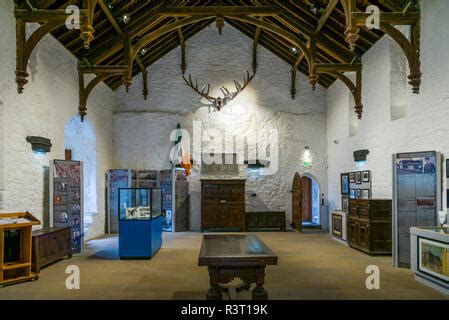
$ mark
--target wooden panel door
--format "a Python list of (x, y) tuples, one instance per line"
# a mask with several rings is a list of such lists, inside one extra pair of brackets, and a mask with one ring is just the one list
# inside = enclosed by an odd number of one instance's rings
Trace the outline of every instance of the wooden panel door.
[(207, 205), (203, 207), (204, 213), (204, 226), (205, 228), (210, 227), (214, 227), (219, 226), (220, 222), (219, 215), (219, 206), (217, 205)]
[(297, 229), (298, 231), (302, 231), (302, 189), (301, 178), (299, 174), (300, 173), (295, 173), (295, 174), (292, 185), (292, 223), (293, 227)]
[(302, 192), (302, 221), (305, 222), (311, 222), (312, 220), (312, 180), (306, 176), (302, 176), (301, 178)]

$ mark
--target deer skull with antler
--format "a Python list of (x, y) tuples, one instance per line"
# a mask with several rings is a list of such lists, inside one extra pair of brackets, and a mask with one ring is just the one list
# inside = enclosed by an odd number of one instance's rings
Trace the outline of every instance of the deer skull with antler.
[(218, 96), (220, 97), (215, 98), (209, 95), (210, 89), (210, 84), (204, 85), (199, 90), (197, 79), (193, 84), (192, 78), (190, 74), (188, 80), (184, 76), (182, 76), (187, 85), (190, 87), (201, 96), (210, 102), (209, 107), (214, 108), (214, 111), (220, 111), (223, 107), (237, 96), (240, 92), (244, 90), (244, 89), (253, 78), (254, 74), (250, 75), (247, 70), (244, 80), (243, 85), (237, 81), (233, 80), (235, 87), (236, 91), (232, 92), (225, 87), (221, 87), (220, 90), (224, 97)]

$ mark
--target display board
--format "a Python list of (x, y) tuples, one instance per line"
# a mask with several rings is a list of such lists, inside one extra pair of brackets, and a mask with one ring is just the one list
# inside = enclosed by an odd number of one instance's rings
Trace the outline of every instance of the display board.
[(160, 171), (160, 185), (162, 192), (162, 208), (164, 215), (163, 230), (172, 232), (187, 231), (189, 228), (189, 192), (188, 183), (185, 171), (183, 168), (175, 168)]
[(79, 253), (82, 251), (83, 237), (83, 197), (82, 176), (83, 174), (81, 161), (52, 160), (51, 164), (50, 175), (50, 225), (53, 227), (71, 227), (71, 231), (72, 253)]
[(400, 153), (395, 155), (393, 161), (393, 176), (394, 180), (393, 189), (393, 234), (394, 238), (393, 251), (394, 265), (396, 266), (409, 268), (411, 263), (410, 240), (410, 227), (416, 227), (437, 226), (437, 211), (441, 209), (441, 155), (436, 151), (426, 152)]
[(138, 187), (141, 188), (159, 188), (159, 172), (156, 170), (139, 170), (137, 174)]
[(120, 188), (129, 188), (137, 186), (137, 178), (135, 170), (123, 169), (111, 169), (108, 173), (108, 233), (118, 233), (118, 190)]
[(164, 218), (162, 227), (164, 231), (169, 231), (169, 232), (173, 231), (173, 221), (174, 223), (173, 214), (173, 181), (173, 176), (172, 169), (165, 170), (160, 170), (160, 185), (162, 193), (162, 211), (164, 214)]

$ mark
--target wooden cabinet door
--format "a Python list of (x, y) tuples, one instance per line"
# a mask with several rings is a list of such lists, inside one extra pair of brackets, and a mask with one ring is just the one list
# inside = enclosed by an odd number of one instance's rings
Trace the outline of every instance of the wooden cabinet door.
[(219, 226), (228, 226), (230, 222), (229, 219), (228, 207), (226, 205), (222, 205), (218, 207), (218, 214)]
[(215, 205), (207, 205), (203, 207), (204, 221), (204, 227), (212, 227), (219, 226), (220, 221), (219, 210), (219, 206)]
[(348, 239), (350, 243), (350, 244), (358, 246), (358, 225), (357, 221), (350, 219), (349, 222), (348, 235)]
[(240, 226), (242, 222), (244, 217), (241, 205), (229, 205), (228, 208), (228, 213), (229, 223), (232, 223), (230, 224), (235, 225)]
[(359, 222), (358, 225), (358, 243), (360, 247), (364, 248), (369, 249), (369, 241), (370, 237), (369, 230), (370, 232), (368, 223), (363, 222)]

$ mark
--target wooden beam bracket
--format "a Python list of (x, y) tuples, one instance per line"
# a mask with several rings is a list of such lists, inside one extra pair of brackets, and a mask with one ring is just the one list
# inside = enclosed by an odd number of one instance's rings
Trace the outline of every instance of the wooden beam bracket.
[[(253, 41), (252, 50), (252, 63), (253, 73), (256, 73), (257, 67), (258, 66), (257, 59), (257, 49), (258, 43), (260, 36), (261, 32), (261, 28), (258, 26), (256, 29)], [(259, 19), (262, 20), (262, 17)]]
[[(333, 64), (317, 63), (313, 65), (317, 74), (327, 74), (331, 75), (340, 80), (348, 87), (350, 91), (353, 96), (355, 103), (354, 109), (359, 119), (363, 118), (362, 117), (363, 108), (362, 101), (362, 63), (346, 64)], [(344, 74), (346, 72), (354, 72), (356, 76), (355, 83), (348, 77)]]
[[(87, 114), (87, 100), (90, 94), (97, 84), (103, 81), (112, 76), (121, 75), (128, 69), (125, 65), (107, 65), (103, 66), (99, 65), (89, 65), (86, 61), (78, 62), (79, 91), (79, 112), (82, 122)], [(84, 74), (92, 74), (96, 76), (85, 87)]]
[[(420, 12), (411, 12), (405, 10), (402, 12), (379, 12), (379, 29), (389, 35), (402, 49), (408, 61), (410, 70), (409, 83), (412, 87), (412, 93), (419, 94), (422, 74), (420, 68)], [(361, 27), (366, 27), (366, 21), (372, 14), (358, 11), (356, 5), (356, 0), (341, 0), (344, 10), (346, 18), (346, 28), (345, 32), (346, 40), (349, 44), (351, 50), (355, 49), (356, 42), (360, 36), (358, 34)], [(401, 32), (394, 25), (406, 25), (410, 26), (410, 40)]]
[[(181, 63), (180, 67), (181, 67), (182, 74), (185, 74), (186, 68), (187, 67), (186, 62), (186, 55), (185, 40), (184, 35), (182, 29), (182, 27), (181, 27), (177, 29), (178, 36), (181, 50)], [(176, 18), (175, 20), (177, 20)]]
[[(27, 72), (27, 67), (29, 59), (33, 50), (43, 37), (59, 27), (64, 26), (69, 16), (65, 9), (45, 10), (47, 9), (37, 9), (29, 6), (23, 1), (17, 1), (15, 9), (16, 27), (16, 81), (18, 88), (18, 94), (22, 93), (27, 82), (28, 73)], [(93, 38), (93, 34), (94, 30), (92, 26), (94, 9), (91, 8), (97, 0), (85, 0), (86, 9), (80, 9), (80, 36), (84, 41), (84, 45), (88, 47), (90, 42)], [(26, 23), (39, 23), (40, 25), (27, 39), (26, 34)]]

